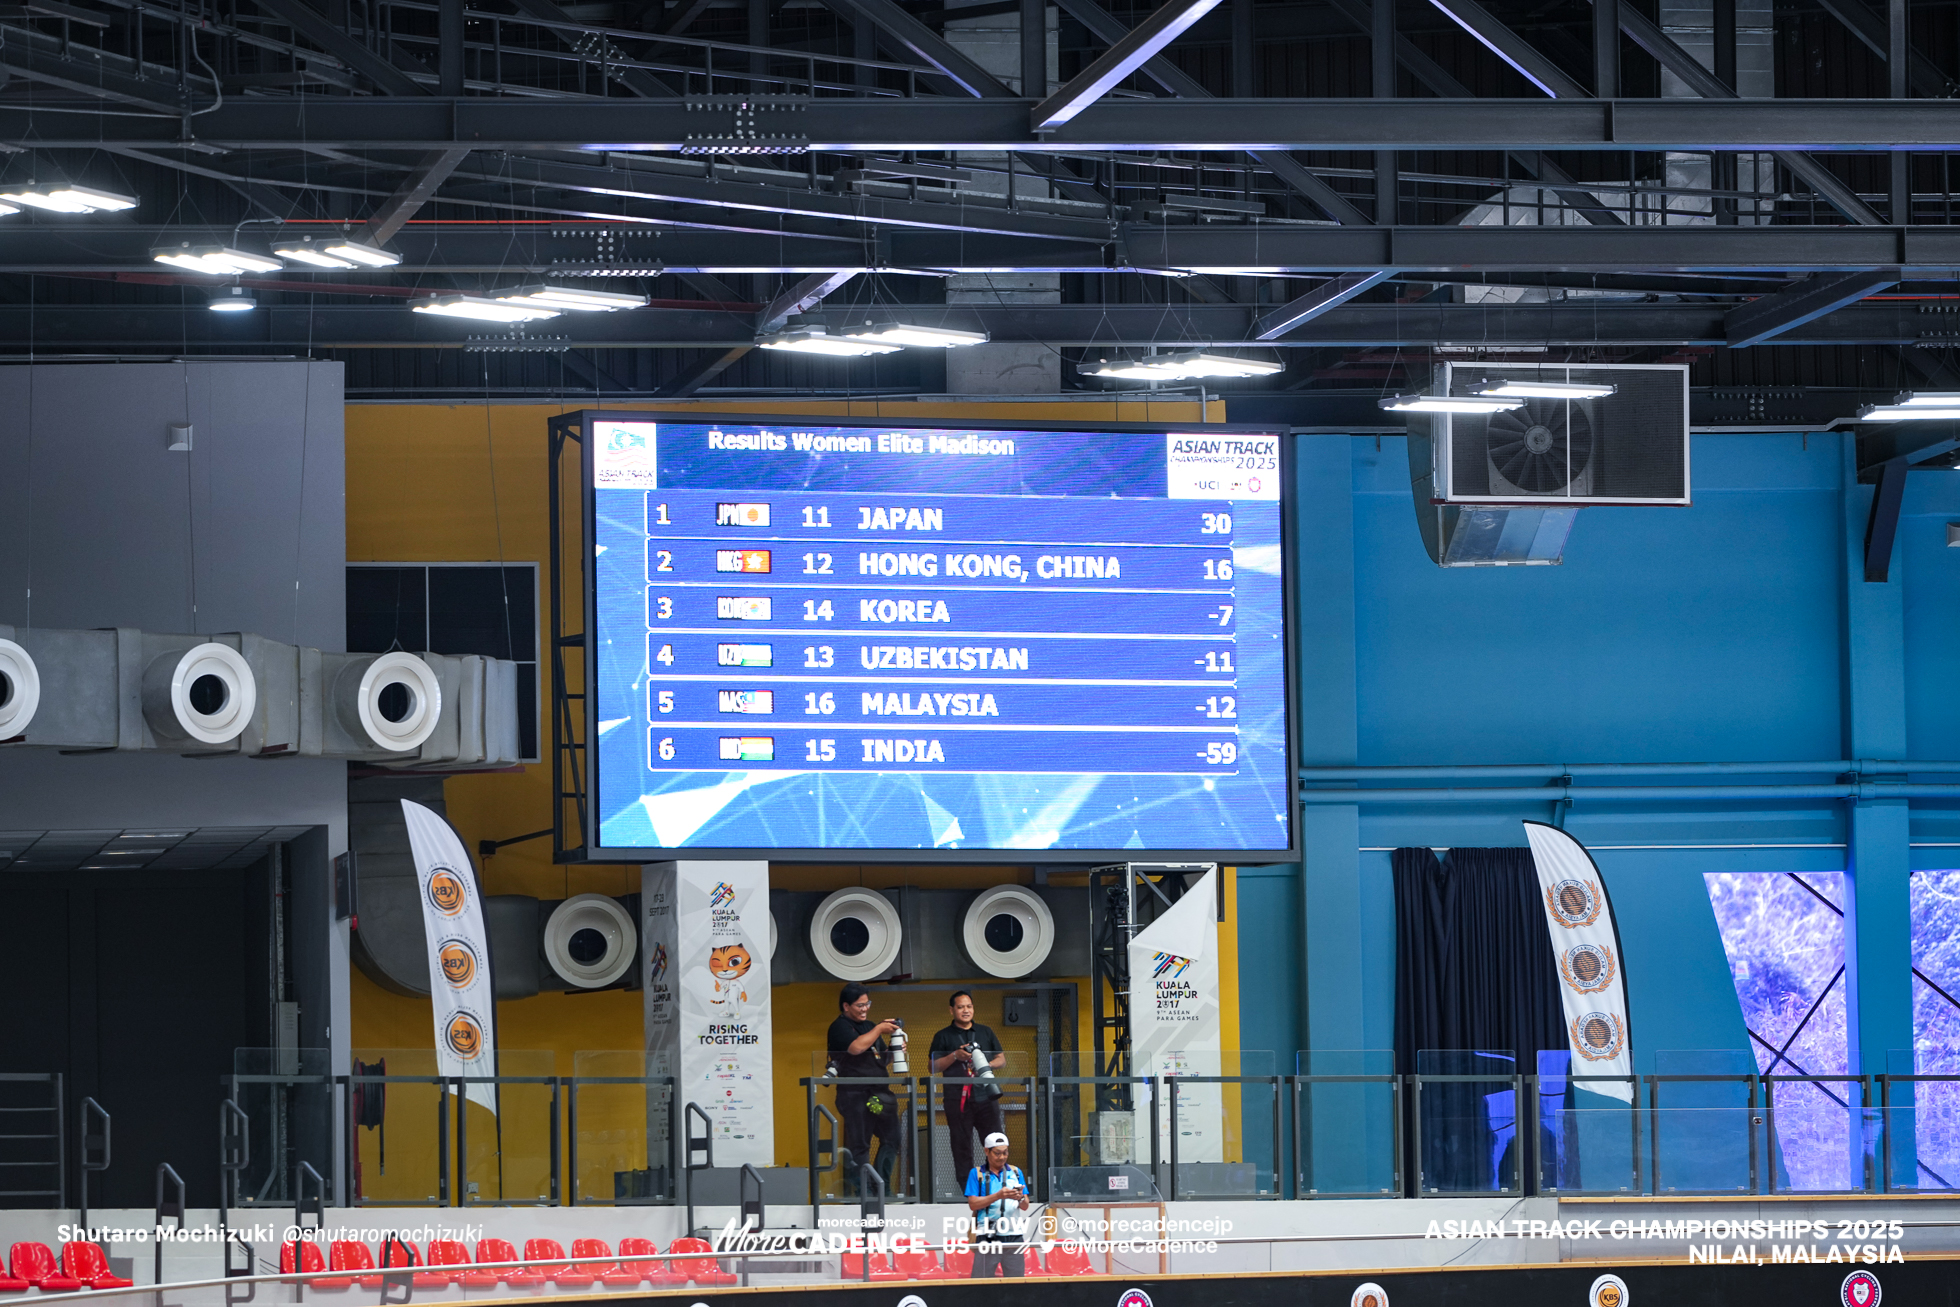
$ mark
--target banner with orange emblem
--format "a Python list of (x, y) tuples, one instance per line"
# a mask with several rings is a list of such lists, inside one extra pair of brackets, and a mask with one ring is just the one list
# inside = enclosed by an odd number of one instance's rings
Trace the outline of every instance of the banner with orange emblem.
[[(1562, 829), (1528, 820), (1525, 824), (1560, 978), (1562, 1008), (1572, 1053), (1571, 1076), (1628, 1076), (1632, 1066), (1623, 961), (1605, 881), (1587, 850)], [(1631, 1102), (1633, 1097), (1631, 1081), (1596, 1081), (1582, 1085), (1585, 1090)]]
[[(417, 875), (427, 941), (438, 1074), (447, 1077), (488, 1077), (496, 1075), (494, 990), (479, 885), (462, 843), (445, 820), (427, 807), (402, 799), (402, 805)], [(487, 1083), (466, 1085), (466, 1098), (495, 1113), (497, 1108), (496, 1086)]]

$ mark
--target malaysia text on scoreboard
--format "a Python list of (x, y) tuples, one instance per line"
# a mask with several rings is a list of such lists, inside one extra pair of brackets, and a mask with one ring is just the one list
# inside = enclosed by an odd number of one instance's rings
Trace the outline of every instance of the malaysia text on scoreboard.
[(587, 413), (595, 595), (593, 762), (598, 850), (772, 851), (1030, 850), (1055, 855), (1129, 850), (1286, 854), (1293, 846), (1282, 439), (1271, 433), (1211, 429), (1001, 430), (835, 426)]

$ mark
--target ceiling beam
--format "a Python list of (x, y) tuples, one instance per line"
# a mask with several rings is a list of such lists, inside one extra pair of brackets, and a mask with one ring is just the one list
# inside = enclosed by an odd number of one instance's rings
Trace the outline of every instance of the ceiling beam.
[(857, 270), (841, 270), (824, 273), (813, 273), (786, 289), (757, 314), (754, 327), (759, 335), (780, 331), (792, 316), (803, 314), (857, 275)]
[[(1739, 104), (1737, 92), (1712, 73), (1632, 4), (1615, 4), (1621, 31), (1704, 100)], [(1880, 225), (1884, 220), (1819, 160), (1798, 149), (1775, 149), (1770, 151), (1782, 165), (1803, 179), (1821, 197), (1853, 221), (1866, 225)]]
[[(1330, 219), (1344, 225), (1366, 225), (1370, 221), (1341, 194), (1283, 150), (1253, 151), (1250, 156), (1273, 173), (1276, 178), (1315, 205)], [(1059, 6), (1106, 44), (1113, 46), (1125, 38), (1124, 22), (1104, 8), (1098, 0), (1059, 0)], [(1148, 59), (1142, 66), (1143, 72), (1173, 96), (1189, 99), (1210, 99), (1212, 92), (1161, 56)]]
[(252, 0), (256, 5), (359, 73), (385, 93), (396, 96), (419, 96), (427, 94), (427, 88), (400, 68), (378, 55), (304, 0)]
[[(1889, 61), (1889, 42), (1886, 24), (1863, 0), (1819, 0), (1820, 5), (1843, 25), (1882, 61)], [(1929, 98), (1945, 98), (1954, 94), (1955, 84), (1915, 45), (1907, 65), (1911, 86), (1915, 94)]]
[(1499, 59), (1548, 96), (1558, 99), (1591, 98), (1590, 92), (1483, 7), (1477, 0), (1431, 0), (1432, 4)]
[(1730, 311), (1725, 321), (1730, 348), (1745, 348), (1765, 343), (1793, 329), (1895, 285), (1900, 278), (1897, 270), (1878, 270), (1817, 273), (1784, 290), (1759, 297)]
[(1297, 327), (1349, 301), (1373, 286), (1395, 276), (1394, 270), (1377, 270), (1372, 272), (1350, 273), (1336, 276), (1305, 294), (1261, 316), (1253, 325), (1253, 340), (1270, 341), (1282, 337)]
[(411, 172), (390, 196), (382, 202), (357, 234), (358, 239), (374, 245), (385, 244), (430, 199), (441, 184), (471, 152), (468, 148), (451, 148), (430, 152), (422, 157)]
[[(665, 98), (680, 94), (674, 88), (646, 69), (621, 65), (629, 57), (604, 34), (589, 31), (576, 35), (559, 30), (554, 34), (576, 52), (605, 65), (609, 79), (646, 98)], [(512, 0), (519, 10), (534, 17), (555, 23), (576, 23), (576, 19), (553, 0)]]
[(1013, 91), (939, 34), (891, 0), (824, 0), (829, 6), (852, 22), (869, 22), (901, 48), (948, 78), (969, 96), (984, 98), (1015, 99)]
[(1217, 5), (1220, 0), (1167, 0), (1107, 49), (1065, 85), (1034, 107), (1029, 117), (1035, 131), (1046, 131), (1069, 121), (1109, 93)]
[[(1810, 149), (1880, 152), (1949, 149), (1960, 136), (1960, 100), (1738, 100), (1264, 99), (1105, 99), (1042, 138), (1028, 128), (1026, 100), (919, 97), (819, 97), (798, 105), (792, 126), (817, 151), (854, 154), (911, 150), (1101, 152), (1327, 150), (1787, 151), (1794, 142)], [(423, 150), (458, 144), (489, 151), (622, 150), (679, 152), (693, 135), (724, 126), (682, 100), (308, 96), (232, 98), (197, 118), (199, 141), (235, 149), (312, 148)], [(179, 145), (180, 120), (50, 113), (41, 104), (0, 104), (0, 140), (33, 140), (39, 149)], [(766, 103), (755, 114), (772, 131)]]

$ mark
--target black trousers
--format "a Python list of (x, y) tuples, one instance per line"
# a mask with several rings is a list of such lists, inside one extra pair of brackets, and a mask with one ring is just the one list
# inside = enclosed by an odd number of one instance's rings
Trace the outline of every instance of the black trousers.
[(977, 1089), (966, 1086), (947, 1086), (943, 1096), (943, 1107), (949, 1131), (954, 1189), (963, 1193), (965, 1184), (975, 1165), (975, 1132), (983, 1142), (988, 1133), (1005, 1132), (999, 1097), (995, 1095), (984, 1102), (979, 1101)]
[[(864, 1088), (841, 1087), (836, 1090), (835, 1103), (843, 1129), (843, 1146), (847, 1153), (845, 1181), (846, 1190), (855, 1193), (859, 1166), (871, 1163), (869, 1141), (875, 1136), (880, 1142), (880, 1155), (896, 1159), (901, 1129), (897, 1100), (889, 1092)], [(888, 1165), (885, 1169), (887, 1180), (891, 1169)]]
[(989, 1234), (975, 1234), (974, 1256), (971, 1278), (982, 1279), (995, 1278), (997, 1267), (1000, 1274), (1010, 1278), (1026, 1278), (1025, 1246), (1018, 1236), (1002, 1243)]

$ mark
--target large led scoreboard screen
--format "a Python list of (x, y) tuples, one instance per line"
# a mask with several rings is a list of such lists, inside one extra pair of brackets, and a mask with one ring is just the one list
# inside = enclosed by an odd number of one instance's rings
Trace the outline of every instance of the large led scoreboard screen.
[(1142, 852), (1287, 858), (1292, 849), (1285, 442), (1276, 434), (1216, 427), (1075, 429), (823, 424), (817, 421), (590, 412), (582, 415), (593, 557), (589, 630), (592, 854), (644, 858), (653, 850), (708, 856), (992, 857), (1081, 860)]

